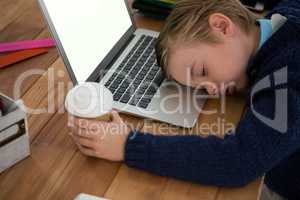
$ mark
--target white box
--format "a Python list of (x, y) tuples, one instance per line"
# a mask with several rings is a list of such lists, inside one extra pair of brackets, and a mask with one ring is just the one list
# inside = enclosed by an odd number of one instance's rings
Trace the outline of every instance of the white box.
[(0, 117), (0, 173), (18, 162), (23, 159), (30, 155), (30, 148), (28, 132), (26, 115), (22, 101), (15, 102), (8, 97), (0, 93), (0, 98), (4, 105), (4, 115)]

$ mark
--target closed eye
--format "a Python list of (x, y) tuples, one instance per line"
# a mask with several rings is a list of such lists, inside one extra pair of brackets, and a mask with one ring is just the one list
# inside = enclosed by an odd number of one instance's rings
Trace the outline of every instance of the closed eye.
[(198, 70), (194, 69), (196, 68), (194, 67), (193, 66), (191, 72), (192, 76), (199, 76), (197, 77), (201, 76), (202, 77), (207, 76), (207, 71), (205, 67), (204, 66), (200, 69)]
[(207, 71), (205, 67), (203, 65), (202, 72), (202, 76), (206, 76), (207, 75)]

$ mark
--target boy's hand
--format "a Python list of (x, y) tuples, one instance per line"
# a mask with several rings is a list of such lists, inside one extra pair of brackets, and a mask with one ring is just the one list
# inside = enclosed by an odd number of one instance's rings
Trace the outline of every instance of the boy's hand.
[(124, 161), (124, 149), (127, 138), (130, 131), (129, 127), (125, 124), (116, 111), (113, 111), (112, 114), (113, 118), (113, 122), (107, 122), (91, 120), (81, 119), (77, 118), (74, 120), (74, 124), (70, 126), (71, 130), (70, 134), (77, 145), (80, 151), (84, 154), (88, 156), (96, 157), (113, 161)]

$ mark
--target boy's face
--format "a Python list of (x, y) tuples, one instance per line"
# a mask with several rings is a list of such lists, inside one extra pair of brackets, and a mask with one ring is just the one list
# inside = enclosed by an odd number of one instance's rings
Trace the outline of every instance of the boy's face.
[(227, 93), (231, 94), (235, 92), (244, 89), (247, 85), (246, 67), (250, 58), (256, 51), (259, 39), (259, 28), (254, 29), (253, 33), (249, 34), (244, 33), (241, 29), (225, 16), (220, 14), (214, 14), (210, 17), (209, 21), (211, 28), (211, 33), (217, 37), (219, 41), (217, 43), (197, 42), (187, 44), (182, 42), (178, 42), (172, 46), (168, 59), (167, 71), (172, 78), (181, 84), (198, 88), (205, 88), (209, 94), (223, 94)]
[(191, 45), (179, 45), (170, 52), (168, 72), (173, 79), (182, 84), (196, 88), (205, 88), (209, 94), (225, 94), (225, 92), (231, 94), (235, 91), (239, 91), (246, 87), (247, 83), (246, 68), (249, 58), (247, 51), (243, 51), (243, 45), (237, 41), (238, 42), (234, 42), (215, 44), (207, 44), (203, 43)]

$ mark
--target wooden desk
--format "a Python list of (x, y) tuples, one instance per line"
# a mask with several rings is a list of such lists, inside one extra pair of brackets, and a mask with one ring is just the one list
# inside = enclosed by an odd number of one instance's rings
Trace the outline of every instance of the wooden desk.
[[(68, 135), (67, 122), (67, 116), (64, 112), (63, 102), (70, 80), (65, 70), (64, 65), (58, 55), (56, 49), (52, 49), (48, 54), (17, 64), (12, 67), (0, 70), (0, 91), (10, 96), (13, 96), (12, 89), (14, 84), (20, 74), (26, 71), (34, 69), (43, 70), (41, 75), (32, 75), (30, 79), (26, 79), (22, 85), (21, 96), (27, 106), (31, 108), (48, 108), (53, 110), (48, 114), (28, 115), (31, 146), (31, 156), (0, 175), (0, 200), (42, 199), (71, 200), (79, 193), (83, 192), (116, 200), (171, 199), (235, 200), (253, 200), (257, 197), (260, 179), (244, 187), (232, 189), (206, 186), (155, 176), (145, 172), (129, 168), (125, 165), (120, 163), (114, 163), (103, 160), (85, 157), (78, 151)], [(35, 0), (0, 0), (0, 42), (51, 37)], [(244, 106), (244, 99), (240, 97), (229, 97), (226, 103), (227, 114), (204, 115), (199, 117), (198, 127), (202, 123), (215, 123), (218, 119), (225, 119), (236, 124), (239, 120)], [(162, 124), (126, 115), (121, 115), (127, 122), (144, 131), (157, 132), (157, 127)], [(161, 26), (161, 22), (145, 18), (135, 13), (135, 19), (138, 26), (153, 29), (158, 31)], [(166, 131), (169, 125), (163, 123), (165, 133), (169, 134), (200, 133), (196, 126), (193, 131), (172, 127), (171, 131)], [(209, 100), (204, 109), (219, 109), (219, 100)], [(53, 94), (56, 103), (48, 105), (48, 94)]]

